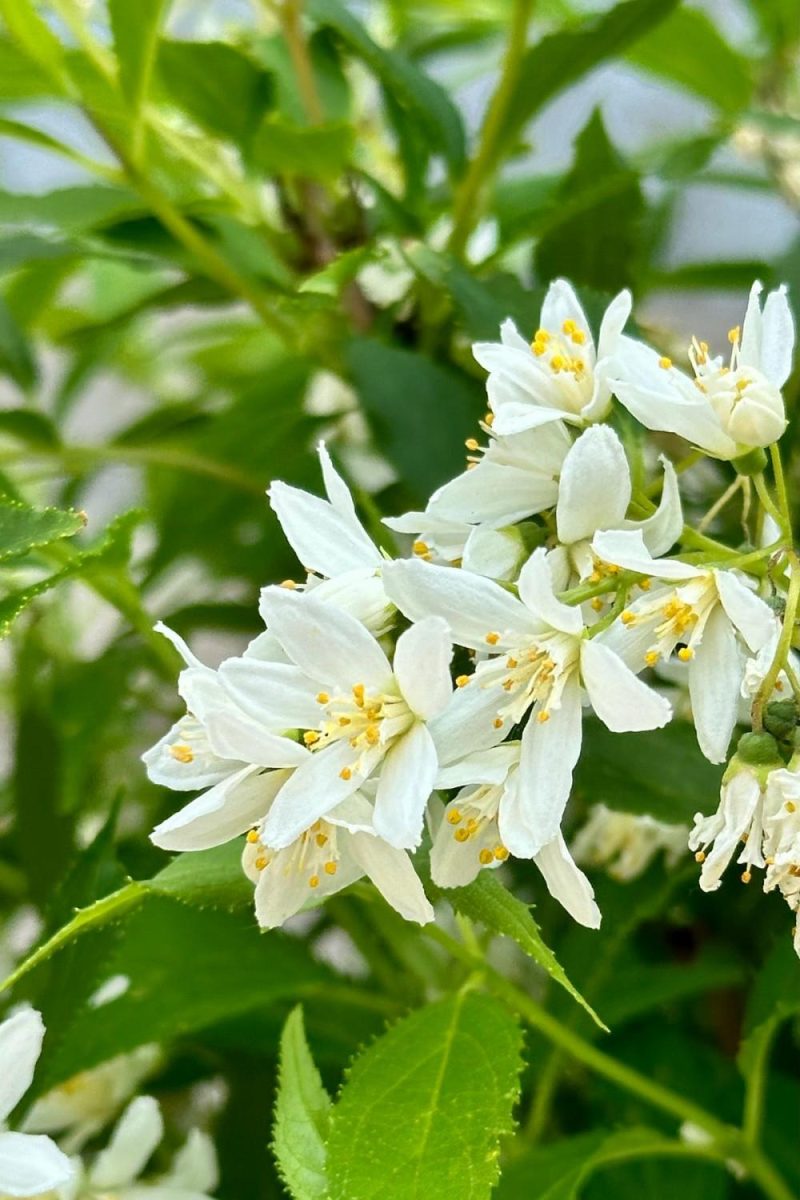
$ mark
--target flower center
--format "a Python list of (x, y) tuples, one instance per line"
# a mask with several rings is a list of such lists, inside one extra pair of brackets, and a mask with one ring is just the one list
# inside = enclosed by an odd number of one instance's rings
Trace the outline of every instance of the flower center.
[(531, 349), (536, 358), (557, 377), (563, 393), (562, 398), (564, 408), (578, 414), (591, 396), (592, 382), (591, 362), (588, 358), (587, 335), (572, 319), (565, 319), (559, 332), (555, 332), (542, 328), (537, 330), (531, 343)]
[(653, 624), (654, 641), (643, 656), (647, 666), (655, 666), (660, 659), (668, 660), (679, 644), (678, 657), (683, 661), (691, 660), (702, 637), (705, 625), (718, 599), (716, 588), (711, 575), (700, 577), (641, 606), (636, 612), (625, 610), (620, 617), (623, 624), (630, 629), (649, 623)]
[(454, 840), (460, 844), (479, 843), (477, 851), (479, 862), (484, 866), (507, 859), (509, 852), (500, 840), (497, 830), (497, 817), (503, 792), (503, 785), (485, 784), (463, 790), (458, 797), (447, 809), (445, 819), (451, 828)]
[[(558, 632), (526, 637), (504, 655), (479, 663), (475, 671), (475, 677), (480, 687), (501, 687), (508, 695), (508, 701), (498, 708), (495, 726), (499, 728), (508, 721), (512, 724), (518, 723), (530, 708), (536, 709), (536, 719), (544, 724), (549, 718), (551, 709), (559, 706), (562, 691), (571, 674), (578, 667), (578, 646), (575, 638)], [(486, 638), (487, 645), (496, 645), (501, 639), (500, 633), (488, 632)]]
[(340, 854), (337, 844), (337, 826), (320, 819), (285, 849), (275, 851), (261, 842), (258, 830), (251, 830), (246, 839), (254, 847), (256, 855), (253, 866), (260, 872), (275, 864), (273, 869), (285, 878), (298, 875), (307, 877), (307, 883), (310, 889), (316, 889), (324, 876), (333, 876), (337, 873)]
[(342, 768), (341, 777), (349, 780), (354, 772), (367, 776), (376, 760), (384, 755), (392, 742), (409, 728), (413, 721), (413, 716), (404, 699), (400, 695), (385, 693), (367, 693), (364, 683), (353, 684), (351, 695), (332, 696), (321, 691), (316, 698), (321, 710), (320, 725), (315, 729), (309, 729), (303, 735), (304, 744), (313, 751), (325, 748), (338, 741), (346, 739), (354, 752), (353, 765)]

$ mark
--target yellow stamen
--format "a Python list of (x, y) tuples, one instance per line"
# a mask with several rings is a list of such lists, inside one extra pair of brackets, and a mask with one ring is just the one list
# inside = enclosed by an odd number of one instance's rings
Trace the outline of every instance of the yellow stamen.
[(595, 597), (591, 602), (591, 606), (594, 611), (599, 613), (603, 607), (603, 600), (599, 597)]
[(658, 364), (662, 369), (667, 370), (671, 368), (673, 364), (672, 360), (667, 356), (663, 356), (658, 359)]
[(318, 887), (320, 881), (319, 876), (315, 874), (310, 877), (308, 883), (309, 887), (313, 889)]
[(306, 746), (311, 746), (317, 743), (320, 739), (320, 733), (310, 729), (303, 734), (303, 740)]
[(330, 700), (329, 694), (325, 692), (321, 692), (317, 694), (316, 699), (319, 704), (324, 705), (328, 704)]
[(452, 825), (458, 825), (462, 819), (462, 814), (457, 808), (453, 808), (447, 815), (448, 822)]
[(455, 838), (460, 844), (468, 840), (470, 835), (469, 831), (465, 827), (456, 828), (454, 835)]
[(194, 754), (192, 750), (188, 745), (182, 744), (175, 744), (170, 747), (170, 753), (172, 757), (182, 764), (187, 765), (192, 763), (194, 759)]
[(268, 864), (268, 860), (264, 857), (258, 857), (255, 861), (255, 866), (257, 870), (262, 870), (266, 868)]
[(490, 645), (494, 646), (499, 642), (500, 638), (500, 634), (496, 632), (488, 632), (485, 637), (485, 641)]
[(468, 450), (473, 451), (479, 450), (480, 446), (479, 442), (475, 438), (471, 437), (465, 440), (465, 446)]
[(705, 861), (706, 855), (704, 851), (698, 850), (695, 855), (695, 861), (701, 864)]
[(644, 655), (646, 664), (651, 667), (655, 666), (659, 659), (659, 652), (656, 650), (650, 650)]
[(745, 884), (749, 884), (751, 880), (752, 876), (749, 868), (742, 873), (741, 877), (741, 881)]
[(503, 718), (497, 717), (493, 720), (493, 727), (497, 729), (501, 729), (504, 723)]
[(677, 651), (679, 660), (686, 662), (690, 661), (694, 656), (694, 650), (690, 647), (686, 646), (681, 648)]
[(343, 767), (339, 773), (340, 778), (345, 781), (349, 781), (352, 777), (352, 769), (348, 767)]
[(466, 686), (469, 682), (471, 677), (468, 675), (461, 675), (456, 678), (455, 682), (457, 687), (462, 688)]
[(506, 847), (502, 845), (497, 845), (494, 850), (494, 858), (498, 861), (504, 861), (509, 857), (509, 852)]
[(621, 613), (620, 618), (621, 622), (625, 625), (628, 626), (635, 622), (636, 618), (635, 614), (629, 610), (626, 610)]
[(326, 873), (330, 876), (336, 875), (337, 869), (337, 863), (331, 859), (324, 864), (324, 869)]
[(542, 724), (547, 722), (550, 718), (550, 713), (545, 709), (542, 710), (537, 713), (537, 721)]
[(413, 543), (412, 549), (414, 554), (420, 556), (430, 553), (428, 544), (421, 540), (418, 540)]
[(493, 862), (494, 858), (492, 851), (484, 847), (479, 853), (479, 860), (482, 865), (487, 865)]
[(295, 581), (291, 579), (287, 579), (282, 581), (280, 585), (281, 587), (290, 590), (296, 589), (297, 585)]
[(251, 844), (257, 843), (259, 840), (259, 834), (256, 829), (252, 829), (247, 833), (246, 838), (247, 842)]
[(789, 800), (785, 802), (785, 810), (790, 813), (794, 813), (797, 808), (796, 804), (793, 801)]
[[(741, 330), (740, 326), (737, 326), (730, 329), (727, 335), (729, 342), (733, 345), (737, 344), (740, 338)], [(703, 346), (702, 342), (700, 346)]]

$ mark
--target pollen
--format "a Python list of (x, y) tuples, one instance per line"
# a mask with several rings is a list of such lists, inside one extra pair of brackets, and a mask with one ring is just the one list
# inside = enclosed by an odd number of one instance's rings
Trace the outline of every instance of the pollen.
[(550, 718), (550, 714), (548, 710), (544, 709), (537, 713), (537, 721), (542, 724), (546, 723)]
[(492, 851), (487, 848), (483, 848), (479, 853), (479, 860), (482, 865), (488, 865), (494, 861), (494, 856)]
[(194, 754), (191, 748), (185, 744), (176, 744), (170, 747), (170, 753), (172, 757), (182, 764), (186, 765), (191, 764), (194, 760)]
[(349, 781), (352, 777), (352, 769), (349, 767), (343, 767), (339, 773), (340, 778), (345, 781)]
[(306, 746), (312, 746), (320, 740), (320, 732), (313, 730), (308, 730), (303, 735), (303, 740)]
[(313, 889), (318, 888), (320, 880), (318, 875), (314, 874), (309, 878), (308, 883), (309, 887)]
[(257, 843), (259, 840), (259, 834), (256, 829), (252, 829), (247, 833), (246, 838), (247, 842), (251, 844)]
[(620, 619), (623, 625), (628, 626), (632, 625), (635, 622), (636, 618), (635, 614), (631, 610), (626, 610), (621, 613)]
[(677, 653), (679, 659), (684, 662), (690, 661), (694, 656), (694, 651), (691, 647), (685, 646), (679, 649)]
[(738, 325), (729, 330), (727, 336), (729, 342), (733, 345), (735, 345), (740, 341), (741, 329)]
[(480, 445), (476, 438), (471, 437), (465, 440), (465, 446), (468, 450), (472, 451), (476, 451), (480, 449)]
[(448, 822), (452, 825), (458, 825), (462, 819), (462, 814), (457, 808), (453, 808), (447, 815)]
[(418, 540), (413, 543), (412, 547), (414, 555), (422, 556), (428, 554), (430, 551), (428, 544), (422, 540)]
[(695, 854), (695, 861), (701, 864), (705, 861), (706, 855), (703, 850), (698, 850)]
[(673, 365), (672, 359), (667, 356), (663, 356), (658, 359), (658, 364), (662, 369), (666, 370), (670, 369)]
[(461, 688), (466, 687), (470, 680), (470, 675), (459, 675), (455, 681), (457, 687)]
[(490, 645), (494, 646), (499, 642), (500, 638), (500, 634), (496, 632), (488, 632), (485, 637), (485, 641)]
[(298, 583), (291, 579), (287, 579), (282, 581), (280, 585), (283, 589), (292, 590), (296, 588)]
[(317, 703), (324, 705), (328, 704), (330, 700), (330, 695), (325, 692), (321, 692), (317, 694), (316, 699)]
[(324, 870), (327, 875), (332, 876), (336, 874), (337, 870), (337, 863), (332, 860), (328, 860), (324, 865)]

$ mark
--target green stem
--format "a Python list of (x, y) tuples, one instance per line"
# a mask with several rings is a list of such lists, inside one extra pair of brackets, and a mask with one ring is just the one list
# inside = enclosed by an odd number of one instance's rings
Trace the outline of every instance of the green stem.
[(758, 1146), (760, 1141), (766, 1093), (768, 1063), (774, 1037), (779, 1026), (776, 1021), (772, 1026), (768, 1025), (762, 1036), (753, 1039), (753, 1057), (748, 1074), (742, 1120), (744, 1137), (753, 1146)]
[(753, 725), (756, 730), (761, 730), (763, 722), (763, 708), (772, 694), (781, 671), (787, 661), (791, 650), (800, 597), (800, 564), (794, 551), (789, 551), (788, 556), (790, 564), (789, 584), (780, 637), (771, 665), (758, 690), (752, 706)]
[(762, 473), (753, 476), (754, 486), (758, 497), (763, 507), (773, 518), (785, 534), (787, 532), (785, 518), (774, 502), (769, 493)]
[(481, 131), (477, 151), (457, 192), (455, 199), (450, 249), (456, 256), (462, 256), (471, 232), (481, 214), (481, 194), (498, 163), (509, 108), (518, 82), (520, 70), (527, 43), (527, 31), (534, 5), (534, 0), (515, 0), (500, 80), (489, 104)]
[(776, 442), (770, 448), (770, 453), (779, 505), (785, 521), (785, 531), (788, 537), (791, 533), (791, 512), (788, 493), (779, 446)]

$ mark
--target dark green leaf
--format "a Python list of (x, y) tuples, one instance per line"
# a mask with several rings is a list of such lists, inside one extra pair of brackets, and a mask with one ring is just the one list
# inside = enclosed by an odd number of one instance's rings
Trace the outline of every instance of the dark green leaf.
[(345, 170), (353, 148), (354, 132), (352, 126), (341, 123), (309, 126), (290, 125), (280, 116), (268, 116), (258, 129), (251, 153), (252, 162), (268, 174), (302, 175), (309, 178), (334, 179)]
[(271, 101), (271, 87), (268, 75), (243, 53), (223, 42), (185, 42), (163, 40), (158, 47), (157, 70), (161, 85), (170, 98), (183, 109), (202, 127), (241, 146), (247, 146)]
[(23, 389), (27, 390), (32, 387), (36, 379), (36, 366), (31, 349), (25, 336), (10, 312), (4, 300), (0, 296), (0, 373), (5, 372)]
[(141, 0), (133, 6), (128, 0), (109, 0), (109, 12), (122, 89), (133, 110), (137, 112), (144, 101), (155, 61), (159, 26), (167, 0)]
[(298, 1005), (288, 1017), (281, 1036), (280, 1051), (280, 1077), (275, 1109), (272, 1146), (281, 1177), (293, 1200), (323, 1200), (327, 1196), (326, 1151), (325, 1145), (331, 1116), (331, 1101), (323, 1085), (306, 1040), (302, 1009)]

